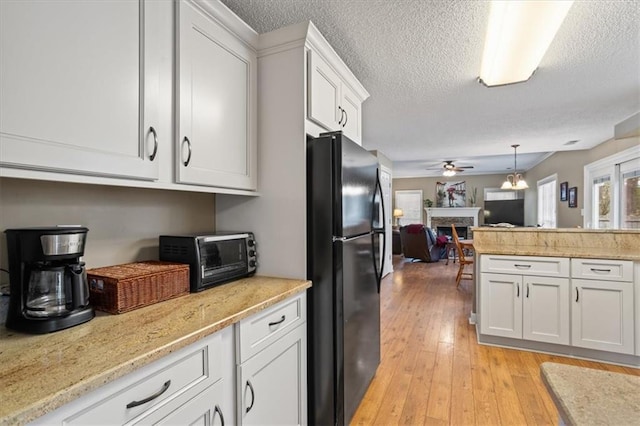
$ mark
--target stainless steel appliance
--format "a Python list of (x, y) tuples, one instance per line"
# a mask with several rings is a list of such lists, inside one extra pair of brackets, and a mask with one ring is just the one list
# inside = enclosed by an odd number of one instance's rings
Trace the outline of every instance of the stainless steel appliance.
[(190, 267), (190, 292), (195, 292), (233, 280), (253, 275), (256, 271), (257, 263), (256, 241), (252, 232), (218, 232), (176, 236), (159, 236), (159, 259), (165, 261), (187, 263)]
[(90, 304), (85, 265), (81, 260), (84, 250), (88, 229), (84, 227), (50, 227), (42, 228), (6, 229), (10, 282), (10, 297), (6, 323), (6, 327), (20, 331), (39, 334), (56, 331), (89, 321), (96, 315)]
[(376, 157), (338, 132), (321, 134), (319, 138), (310, 138), (307, 143), (307, 200), (308, 278), (314, 282), (308, 293), (308, 423), (320, 425), (344, 425), (349, 423), (380, 363), (380, 283), (383, 266), (379, 253), (380, 244), (384, 245), (384, 214), (382, 190), (379, 180)]

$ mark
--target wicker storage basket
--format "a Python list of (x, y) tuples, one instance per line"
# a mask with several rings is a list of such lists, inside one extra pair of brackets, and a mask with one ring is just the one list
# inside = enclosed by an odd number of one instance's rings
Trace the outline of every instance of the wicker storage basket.
[(159, 261), (146, 261), (92, 269), (87, 271), (90, 294), (90, 302), (96, 309), (114, 314), (123, 313), (189, 293), (189, 265), (185, 264)]

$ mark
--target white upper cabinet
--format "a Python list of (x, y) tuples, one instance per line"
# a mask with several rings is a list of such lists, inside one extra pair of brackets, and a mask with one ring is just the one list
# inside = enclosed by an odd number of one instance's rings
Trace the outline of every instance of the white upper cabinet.
[(324, 60), (319, 53), (311, 50), (308, 53), (308, 79), (309, 83), (308, 100), (308, 115), (310, 119), (328, 130), (342, 130), (348, 137), (356, 142), (361, 144), (361, 107), (363, 100), (358, 98), (355, 93), (333, 68), (329, 63)]
[(181, 1), (178, 6), (178, 36), (176, 60), (177, 64), (178, 93), (177, 100), (176, 180), (181, 183), (251, 190), (256, 190), (256, 103), (257, 61), (255, 51), (211, 17), (196, 3)]
[(154, 134), (157, 128), (158, 66), (153, 44), (154, 24), (145, 22), (145, 1), (77, 1), (71, 2), (47, 1), (0, 1), (0, 166), (12, 169), (25, 169), (87, 175), (153, 180), (158, 177), (157, 140)]

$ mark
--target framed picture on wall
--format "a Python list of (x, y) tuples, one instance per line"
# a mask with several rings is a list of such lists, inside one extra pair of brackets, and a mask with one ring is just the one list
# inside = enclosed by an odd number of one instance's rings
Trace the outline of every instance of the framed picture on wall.
[(572, 208), (576, 208), (577, 206), (577, 187), (572, 187), (568, 189), (568, 207)]
[(568, 182), (563, 182), (561, 183), (560, 184), (560, 201), (567, 201)]

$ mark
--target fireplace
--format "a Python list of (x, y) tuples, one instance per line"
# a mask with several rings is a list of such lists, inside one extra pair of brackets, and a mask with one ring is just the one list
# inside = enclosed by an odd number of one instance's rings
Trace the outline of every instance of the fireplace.
[(452, 232), (451, 227), (452, 223), (456, 228), (459, 238), (472, 239), (472, 232), (470, 228), (478, 225), (480, 207), (472, 207), (470, 208), (426, 208), (427, 218), (426, 225), (434, 230), (439, 235), (444, 235), (451, 236)]
[[(452, 229), (450, 224), (447, 226), (437, 226), (436, 231), (438, 236), (444, 235), (448, 237), (452, 237)], [(469, 227), (467, 226), (457, 226), (456, 224), (455, 228), (459, 238), (462, 239), (467, 239)]]

